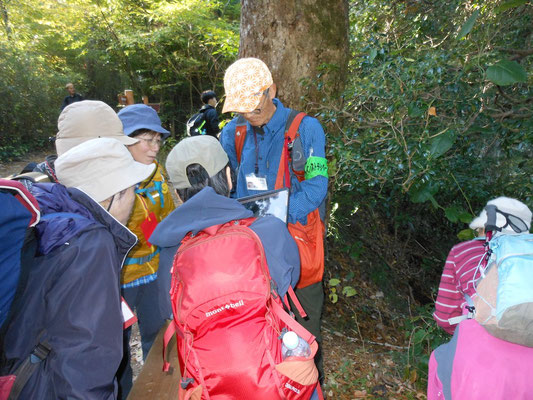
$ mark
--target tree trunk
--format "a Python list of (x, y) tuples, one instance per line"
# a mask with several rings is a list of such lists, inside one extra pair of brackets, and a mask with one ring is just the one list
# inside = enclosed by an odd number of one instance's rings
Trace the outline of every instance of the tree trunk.
[(269, 66), (278, 89), (278, 96), (287, 106), (309, 112), (315, 110), (318, 106), (338, 98), (344, 88), (347, 71), (347, 65), (349, 53), (348, 34), (348, 0), (241, 0), (240, 57), (256, 57), (262, 60)]

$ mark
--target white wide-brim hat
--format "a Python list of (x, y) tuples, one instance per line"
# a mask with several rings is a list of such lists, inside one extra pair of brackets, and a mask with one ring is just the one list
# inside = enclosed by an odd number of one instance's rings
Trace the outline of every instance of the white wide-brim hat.
[(56, 173), (60, 183), (68, 187), (74, 187), (80, 189), (96, 201), (101, 202), (126, 189), (148, 178), (156, 168), (155, 164), (146, 165), (135, 161), (125, 146), (116, 139), (108, 138), (97, 138), (82, 143), (59, 156), (55, 162)]

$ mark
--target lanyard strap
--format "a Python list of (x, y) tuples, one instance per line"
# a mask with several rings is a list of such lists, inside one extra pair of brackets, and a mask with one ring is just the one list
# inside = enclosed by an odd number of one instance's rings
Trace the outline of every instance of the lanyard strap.
[(259, 172), (258, 161), (259, 156), (259, 152), (257, 140), (257, 134), (255, 128), (253, 130), (254, 134), (255, 152), (255, 175), (257, 176)]

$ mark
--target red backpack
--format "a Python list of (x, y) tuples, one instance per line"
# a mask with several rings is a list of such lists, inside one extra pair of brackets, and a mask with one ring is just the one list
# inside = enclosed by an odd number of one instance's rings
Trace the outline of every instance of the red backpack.
[[(174, 318), (165, 335), (165, 349), (173, 334), (177, 332), (177, 346), (182, 378), (179, 399), (212, 400), (247, 399), (265, 400), (286, 399), (310, 399), (316, 387), (321, 396), (317, 370), (313, 359), (317, 349), (316, 339), (286, 312), (280, 298), (274, 291), (262, 243), (256, 233), (248, 227), (255, 219), (249, 218), (210, 227), (195, 235), (189, 234), (183, 240), (173, 262), (171, 296)], [(312, 355), (307, 358), (290, 357), (282, 361), (281, 336), (284, 328), (294, 331), (311, 345)], [(165, 361), (164, 370), (168, 370), (169, 364)]]

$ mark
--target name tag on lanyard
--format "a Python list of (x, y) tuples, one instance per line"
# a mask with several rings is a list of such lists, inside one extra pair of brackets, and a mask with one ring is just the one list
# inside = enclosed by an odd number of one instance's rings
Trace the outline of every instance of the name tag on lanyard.
[(246, 181), (247, 189), (250, 190), (259, 190), (263, 191), (268, 190), (267, 181), (266, 182), (266, 177), (256, 175), (255, 173), (253, 173), (246, 175)]

